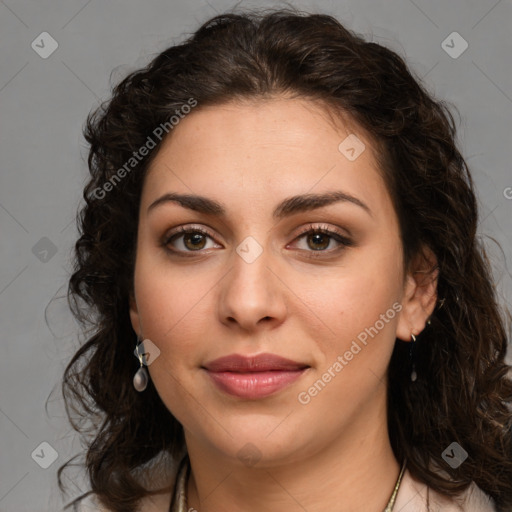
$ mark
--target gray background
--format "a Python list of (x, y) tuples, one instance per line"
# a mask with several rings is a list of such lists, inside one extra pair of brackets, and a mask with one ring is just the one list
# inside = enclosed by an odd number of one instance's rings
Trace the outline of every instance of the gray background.
[[(109, 94), (110, 85), (198, 27), (204, 20), (235, 5), (231, 2), (216, 0), (173, 1), (99, 0), (36, 1), (0, 0), (0, 80), (1, 156), (0, 221), (1, 228), (0, 309), (2, 344), (0, 363), (0, 512), (57, 511), (63, 505), (56, 483), (56, 468), (82, 448), (66, 419), (59, 388), (63, 369), (78, 346), (77, 327), (68, 312), (65, 299), (55, 299), (65, 293), (70, 266), (69, 260), (76, 235), (74, 217), (86, 177), (86, 145), (80, 133), (87, 113)], [(480, 234), (487, 240), (502, 305), (510, 304), (512, 281), (510, 271), (512, 240), (511, 232), (512, 192), (510, 118), (512, 111), (511, 40), (512, 0), (430, 1), (423, 0), (339, 1), (293, 2), (300, 8), (333, 14), (349, 27), (405, 56), (410, 65), (437, 97), (455, 104), (461, 114), (459, 141), (477, 184), (481, 209)], [(443, 49), (442, 42), (456, 30), (470, 46), (456, 59)], [(50, 49), (48, 38), (42, 44), (40, 34), (46, 31), (58, 42), (58, 49), (45, 60), (30, 46), (34, 40), (43, 52)], [(46, 470), (35, 461), (48, 461), (49, 449), (38, 445), (47, 441), (59, 456)], [(241, 7), (272, 6), (272, 2), (241, 2)], [(447, 39), (452, 53), (460, 51), (462, 41)], [(78, 480), (70, 484), (75, 496), (86, 485)], [(501, 252), (488, 237), (494, 238), (504, 248)]]

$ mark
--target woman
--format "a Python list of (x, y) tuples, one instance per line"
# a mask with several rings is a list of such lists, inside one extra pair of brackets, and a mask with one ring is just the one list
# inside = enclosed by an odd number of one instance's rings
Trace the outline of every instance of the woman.
[(92, 423), (87, 427), (71, 419), (76, 429), (93, 435), (85, 461), (97, 507), (114, 511), (335, 511), (512, 511), (512, 386), (504, 360), (508, 340), (483, 249), (476, 238), (477, 209), (471, 177), (454, 141), (456, 127), (448, 108), (432, 99), (394, 52), (351, 33), (332, 17), (289, 11), (221, 15), (204, 24), (190, 39), (161, 53), (144, 69), (132, 73), (114, 89), (112, 100), (89, 117), (86, 130), (91, 178), (86, 186), (70, 292), (75, 315), (94, 330), (65, 370), (64, 391)]

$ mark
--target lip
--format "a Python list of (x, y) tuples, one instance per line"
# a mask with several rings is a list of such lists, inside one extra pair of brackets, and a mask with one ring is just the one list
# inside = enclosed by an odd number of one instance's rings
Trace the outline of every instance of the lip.
[(285, 371), (304, 369), (310, 365), (298, 362), (270, 353), (263, 353), (253, 356), (245, 356), (237, 354), (233, 354), (219, 358), (205, 364), (203, 367), (212, 372), (257, 372), (276, 371), (280, 370)]
[(245, 356), (234, 354), (216, 359), (204, 365), (203, 368), (217, 387), (222, 391), (230, 395), (246, 399), (259, 399), (273, 394), (283, 389), (298, 379), (310, 366), (306, 364), (298, 362), (272, 354), (266, 353), (253, 356)]

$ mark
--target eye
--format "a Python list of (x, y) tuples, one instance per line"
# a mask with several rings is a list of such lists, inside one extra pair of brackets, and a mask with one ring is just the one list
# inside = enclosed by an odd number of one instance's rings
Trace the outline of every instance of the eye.
[[(305, 238), (306, 246), (305, 251), (316, 253), (325, 253), (330, 254), (354, 245), (354, 242), (340, 232), (335, 230), (330, 229), (326, 226), (318, 226), (310, 225), (297, 236), (296, 241)], [(339, 246), (327, 251), (325, 250), (332, 244), (330, 243), (334, 240)], [(317, 254), (312, 254), (308, 257), (318, 257)]]
[[(209, 249), (206, 246), (207, 238), (212, 239), (211, 235), (204, 229), (197, 227), (187, 227), (181, 226), (172, 233), (166, 236), (162, 242), (162, 244), (168, 251), (181, 256), (184, 253), (189, 252), (199, 252), (204, 249)], [(169, 248), (169, 245), (173, 246), (178, 240), (179, 242), (177, 245), (182, 247)]]

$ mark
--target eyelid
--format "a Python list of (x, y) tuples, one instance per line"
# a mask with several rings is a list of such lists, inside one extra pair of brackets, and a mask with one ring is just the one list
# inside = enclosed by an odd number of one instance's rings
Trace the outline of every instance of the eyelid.
[(327, 259), (330, 257), (336, 257), (340, 255), (340, 253), (348, 248), (356, 245), (353, 239), (339, 230), (339, 228), (334, 228), (324, 224), (315, 226), (312, 222), (309, 225), (305, 227), (297, 234), (292, 242), (293, 243), (302, 238), (309, 233), (316, 234), (318, 233), (327, 235), (339, 245), (333, 249), (314, 251), (316, 250), (299, 249), (300, 252), (307, 254), (306, 258), (313, 259), (322, 258)]
[(314, 223), (310, 223), (299, 231), (299, 233), (295, 236), (294, 240), (310, 232), (315, 232), (324, 233), (330, 236), (336, 235), (340, 238), (347, 242), (352, 242), (351, 237), (337, 228), (325, 224), (315, 225)]
[[(164, 246), (168, 245), (171, 241), (172, 238), (189, 233), (194, 233), (198, 232), (210, 238), (215, 241), (215, 237), (208, 230), (201, 226), (197, 225), (183, 225), (185, 226), (180, 226), (166, 233), (162, 238), (161, 244)], [(195, 251), (187, 251), (192, 253)], [(174, 251), (177, 252), (184, 252), (182, 251)], [(199, 250), (195, 252), (200, 252)]]

